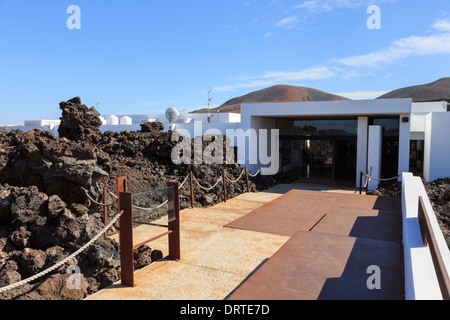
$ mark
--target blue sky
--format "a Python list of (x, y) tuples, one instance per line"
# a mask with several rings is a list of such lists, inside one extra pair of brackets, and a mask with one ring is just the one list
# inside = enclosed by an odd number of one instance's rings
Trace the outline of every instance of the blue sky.
[[(204, 107), (207, 102), (207, 90), (212, 90), (212, 105), (217, 106), (232, 98), (277, 84), (286, 84), (310, 87), (356, 99), (373, 98), (384, 92), (406, 86), (430, 82), (450, 75), (450, 0), (320, 0), (174, 1), (132, 0), (128, 1), (80, 0), (0, 0), (0, 124), (22, 124), (24, 119), (58, 119), (61, 114), (58, 103), (79, 95), (85, 105), (94, 106), (98, 103), (101, 114), (125, 114), (162, 113), (168, 107), (191, 110)], [(381, 30), (369, 30), (366, 23), (370, 15), (366, 10), (371, 5), (378, 5), (381, 11)], [(65, 22), (72, 16), (66, 10), (71, 4), (80, 7), (81, 29), (70, 30)]]

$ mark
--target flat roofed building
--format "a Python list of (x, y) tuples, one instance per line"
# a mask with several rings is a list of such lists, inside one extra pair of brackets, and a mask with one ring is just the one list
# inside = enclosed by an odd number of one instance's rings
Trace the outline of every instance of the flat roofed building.
[[(423, 166), (422, 171), (427, 181), (450, 176), (450, 165), (443, 159), (450, 159), (450, 145), (447, 139), (450, 135), (449, 129), (450, 115), (445, 102), (413, 104), (411, 99), (379, 99), (375, 100), (356, 100), (288, 103), (267, 103), (243, 104), (241, 110), (242, 115), (241, 125), (243, 130), (254, 129), (259, 132), (256, 139), (261, 140), (261, 129), (279, 129), (279, 160), (278, 172), (292, 170), (302, 177), (352, 181), (359, 188), (361, 172), (368, 172), (373, 178), (384, 179), (394, 177), (410, 170), (411, 151), (412, 141), (418, 140), (423, 142)], [(266, 166), (259, 161), (251, 164), (249, 147), (246, 151), (245, 164), (253, 170)], [(378, 187), (378, 181), (372, 180), (369, 185), (370, 189)], [(259, 141), (250, 141), (249, 145), (260, 148)], [(269, 145), (271, 139), (265, 139)], [(267, 151), (272, 146), (267, 145)], [(449, 151), (438, 150), (443, 148)]]

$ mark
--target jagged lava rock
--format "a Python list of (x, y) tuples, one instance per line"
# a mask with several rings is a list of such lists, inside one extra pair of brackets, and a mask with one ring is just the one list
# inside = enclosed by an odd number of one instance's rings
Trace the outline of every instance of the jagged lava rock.
[(98, 142), (101, 136), (100, 128), (102, 124), (98, 111), (94, 108), (89, 108), (86, 106), (81, 104), (81, 100), (78, 96), (68, 101), (60, 103), (60, 108), (62, 111), (61, 123), (58, 129), (59, 137), (62, 138), (64, 137), (73, 141), (90, 141), (94, 143)]

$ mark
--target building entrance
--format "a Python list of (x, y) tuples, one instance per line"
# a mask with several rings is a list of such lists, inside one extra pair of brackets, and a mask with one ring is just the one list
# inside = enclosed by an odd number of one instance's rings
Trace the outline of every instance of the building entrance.
[(302, 120), (294, 122), (294, 134), (290, 135), (281, 135), (282, 157), (281, 162), (283, 171), (292, 170), (302, 178), (321, 179), (329, 179), (355, 182), (356, 176), (356, 160), (357, 120), (349, 119), (351, 120)]

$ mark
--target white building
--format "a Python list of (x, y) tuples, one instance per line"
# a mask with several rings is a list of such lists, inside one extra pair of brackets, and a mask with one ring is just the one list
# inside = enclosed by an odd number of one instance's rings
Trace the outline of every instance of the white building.
[[(188, 130), (192, 137), (205, 134), (210, 128), (225, 134), (227, 129), (236, 130), (241, 129), (244, 136), (249, 134), (249, 129), (279, 129), (279, 150), (273, 150), (279, 154), (277, 172), (293, 170), (301, 177), (351, 181), (358, 187), (360, 172), (367, 172), (374, 178), (390, 178), (410, 171), (423, 175), (426, 180), (431, 181), (450, 176), (450, 143), (448, 139), (450, 135), (450, 115), (446, 102), (412, 103), (412, 99), (381, 99), (377, 100), (357, 100), (310, 102), (242, 104), (240, 114), (231, 113), (199, 114), (179, 114), (171, 124), (165, 114), (118, 115), (102, 115), (101, 131), (136, 131), (141, 129), (140, 125), (147, 122), (162, 122), (165, 126), (165, 131)], [(248, 138), (247, 149), (238, 151), (246, 157), (241, 163), (253, 171), (267, 167), (260, 161), (250, 161), (250, 150), (258, 153), (258, 143), (262, 137)], [(52, 131), (56, 136), (60, 120), (25, 120), (25, 126), (7, 128), (26, 131), (36, 128)], [(378, 181), (372, 180), (368, 188), (373, 189), (378, 186)], [(231, 142), (237, 147), (237, 137)], [(201, 130), (194, 125), (201, 123)], [(270, 151), (270, 138), (267, 147)]]
[[(300, 177), (351, 181), (359, 186), (361, 172), (368, 172), (371, 177), (384, 179), (401, 176), (403, 172), (409, 172), (411, 168), (424, 174), (425, 179), (430, 181), (450, 176), (450, 142), (448, 138), (450, 134), (450, 114), (447, 110), (447, 102), (412, 103), (412, 99), (382, 99), (378, 100), (357, 100), (289, 103), (269, 103), (245, 104), (241, 106), (241, 126), (244, 131), (251, 129), (278, 129), (280, 145), (279, 152), (279, 167), (280, 171), (295, 170)], [(249, 158), (250, 148), (261, 147), (258, 143), (262, 136), (250, 137), (249, 147), (246, 151), (246, 166), (253, 171), (266, 166), (259, 161), (253, 164)], [(372, 180), (369, 185), (369, 189), (377, 189), (378, 181)], [(265, 147), (270, 151), (270, 144)]]

